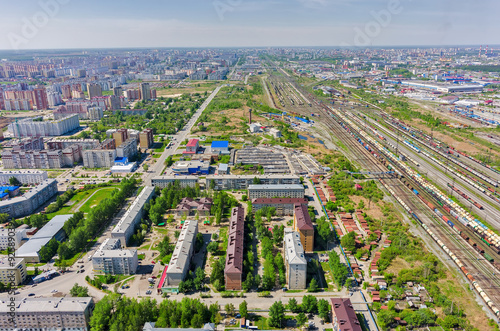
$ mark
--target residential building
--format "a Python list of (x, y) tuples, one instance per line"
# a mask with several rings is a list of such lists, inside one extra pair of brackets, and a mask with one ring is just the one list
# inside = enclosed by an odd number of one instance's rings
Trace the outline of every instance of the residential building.
[(91, 168), (110, 168), (114, 165), (114, 161), (117, 157), (117, 153), (115, 149), (95, 149), (93, 150), (86, 150), (82, 152), (83, 156), (83, 163), (84, 167)]
[(129, 138), (120, 145), (117, 145), (116, 152), (117, 157), (126, 158), (130, 158), (136, 155), (138, 151), (137, 148), (137, 140), (133, 138)]
[(272, 198), (276, 197), (289, 198), (304, 198), (305, 190), (303, 184), (281, 185), (252, 184), (248, 186), (248, 195), (249, 199), (264, 198)]
[(140, 86), (140, 90), (141, 100), (149, 100), (152, 98), (151, 95), (151, 91), (149, 83), (141, 83)]
[(17, 218), (26, 216), (31, 214), (50, 199), (58, 192), (56, 179), (47, 179), (21, 196), (16, 197), (8, 200), (0, 201), (0, 213), (5, 213), (12, 217)]
[(5, 108), (4, 94), (2, 89), (0, 87), (0, 110), (4, 110)]
[(244, 237), (244, 209), (241, 207), (234, 207), (231, 211), (231, 217), (228, 232), (228, 241), (227, 248), (225, 270), (224, 268), (225, 286), (225, 290), (242, 290), (243, 259)]
[(43, 121), (43, 117), (28, 118), (14, 122), (8, 125), (9, 132), (13, 133), (14, 137), (33, 137), (56, 136), (61, 136), (80, 127), (78, 115), (71, 115), (57, 120), (47, 121)]
[(140, 142), (140, 148), (146, 148), (144, 149), (150, 148), (154, 143), (153, 129), (144, 129), (140, 134), (139, 138)]
[(115, 275), (120, 274), (127, 275), (131, 275), (136, 273), (138, 265), (138, 255), (136, 249), (131, 249), (129, 250), (121, 248), (121, 241), (117, 238), (106, 238), (92, 257), (93, 272), (99, 274), (108, 274)]
[(9, 247), (14, 249), (18, 249), (21, 245), (21, 241), (26, 237), (26, 229), (20, 230), (16, 229), (4, 228), (0, 228), (0, 250), (7, 250)]
[(195, 187), (198, 182), (198, 178), (193, 176), (157, 176), (152, 178), (152, 185), (155, 187), (159, 187), (161, 190), (171, 184), (173, 185), (176, 181), (179, 183), (180, 188), (191, 187)]
[(349, 298), (331, 298), (332, 314), (332, 323), (334, 331), (361, 331), (362, 329), (352, 304)]
[(29, 138), (23, 138), (19, 140), (12, 143), (12, 150), (18, 151), (21, 150), (40, 150), (44, 149), (44, 138), (42, 137), (31, 137)]
[(301, 243), (299, 232), (294, 232), (290, 229), (286, 228), (284, 236), (284, 255), (286, 274), (286, 279), (289, 289), (306, 289), (307, 269), (307, 262), (305, 256), (304, 249)]
[(63, 150), (34, 150), (24, 151), (22, 150), (2, 151), (2, 158), (5, 169), (56, 169), (64, 167), (72, 167), (75, 162), (80, 162), (82, 158), (82, 154), (81, 147), (77, 145), (73, 145)]
[(199, 140), (197, 139), (190, 139), (187, 144), (186, 146), (186, 150), (182, 153), (185, 154), (196, 154), (199, 148)]
[(118, 96), (118, 97), (123, 95), (123, 90), (121, 86), (115, 86), (117, 87), (113, 87), (113, 94), (114, 96)]
[(257, 198), (252, 200), (252, 210), (254, 213), (261, 209), (265, 207), (275, 208), (277, 216), (291, 216), (294, 212), (295, 204), (303, 204), (307, 206), (308, 202), (307, 198)]
[(102, 96), (102, 89), (100, 85), (98, 84), (93, 83), (89, 83), (88, 85), (87, 83), (87, 90), (89, 98), (90, 99), (95, 98), (93, 97), (98, 97)]
[(294, 230), (300, 234), (301, 242), (303, 246), (306, 253), (312, 253), (314, 246), (314, 227), (311, 220), (308, 210), (307, 205), (301, 204), (295, 204), (294, 209), (294, 221), (293, 226)]
[(248, 187), (254, 183), (256, 179), (262, 184), (267, 185), (286, 185), (301, 184), (299, 176), (293, 175), (222, 175), (224, 176), (216, 175), (209, 175), (205, 177), (206, 187), (211, 187), (213, 180), (213, 185), (214, 189), (219, 190), (231, 190), (248, 189)]
[(45, 88), (35, 88), (32, 92), (32, 97), (37, 110), (44, 110), (49, 108), (49, 105), (47, 95)]
[(229, 142), (227, 141), (213, 141), (211, 145), (211, 152), (215, 154), (229, 154)]
[(15, 258), (10, 261), (8, 257), (0, 258), (0, 282), (5, 285), (10, 283), (14, 286), (21, 284), (26, 280), (27, 275), (26, 264), (24, 258)]
[(115, 141), (116, 146), (120, 146), (123, 143), (128, 139), (128, 133), (127, 129), (122, 128), (120, 129), (119, 129), (112, 134), (112, 136)]
[(97, 148), (100, 144), (99, 140), (95, 139), (57, 139), (53, 138), (49, 140), (45, 140), (45, 143), (48, 149), (64, 149), (71, 146), (76, 145), (80, 146), (82, 150), (85, 150)]
[(23, 184), (38, 184), (48, 179), (48, 175), (46, 171), (36, 171), (0, 171), (0, 184), (9, 184), (10, 178), (14, 177)]
[(143, 331), (214, 331), (217, 329), (214, 323), (207, 323), (201, 328), (159, 328), (155, 327), (155, 322), (146, 322), (143, 328)]
[(139, 224), (143, 216), (143, 210), (146, 203), (150, 201), (154, 194), (155, 188), (151, 186), (145, 186), (143, 190), (140, 193), (112, 231), (111, 233), (111, 237), (116, 239), (120, 239), (122, 245), (126, 246), (129, 239), (134, 233), (136, 228)]
[(102, 107), (94, 106), (95, 107), (90, 107), (88, 110), (88, 118), (93, 121), (98, 121), (103, 118), (103, 109)]
[(33, 236), (23, 245), (16, 251), (15, 256), (17, 257), (24, 258), (26, 262), (40, 263), (40, 258), (38, 254), (41, 248), (47, 244), (53, 237), (58, 241), (65, 239), (66, 235), (63, 229), (64, 224), (74, 215), (69, 214), (67, 215), (58, 215), (53, 218), (45, 225)]
[(186, 220), (182, 228), (172, 255), (166, 274), (166, 281), (169, 286), (178, 286), (181, 281), (183, 281), (189, 269), (191, 259), (194, 254), (194, 250), (196, 238), (198, 231), (198, 222), (195, 220)]
[(70, 297), (24, 298), (16, 302), (14, 324), (12, 322), (11, 310), (9, 304), (11, 301), (9, 297), (0, 297), (0, 330), (25, 330), (36, 331), (59, 330), (86, 331), (90, 330), (89, 322), (94, 307), (94, 303), (92, 297)]
[(192, 198), (184, 197), (177, 206), (175, 210), (177, 216), (194, 216), (196, 213), (200, 216), (209, 216), (211, 208), (212, 202), (212, 198), (203, 198), (196, 200)]

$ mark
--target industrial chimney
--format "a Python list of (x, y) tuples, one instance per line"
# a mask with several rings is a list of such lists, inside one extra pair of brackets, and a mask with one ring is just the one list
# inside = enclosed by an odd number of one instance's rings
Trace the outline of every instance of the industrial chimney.
[(252, 109), (249, 109), (249, 124), (252, 124)]

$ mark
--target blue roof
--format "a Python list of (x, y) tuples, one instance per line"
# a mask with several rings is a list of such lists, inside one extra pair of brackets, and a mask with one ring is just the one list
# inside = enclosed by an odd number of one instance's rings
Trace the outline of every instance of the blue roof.
[(0, 193), (0, 199), (2, 199), (6, 196), (8, 196), (8, 193)]
[(227, 141), (213, 141), (211, 145), (212, 148), (228, 148), (229, 144), (229, 142)]
[(0, 192), (4, 192), (5, 190), (14, 191), (20, 187), (18, 186), (0, 186)]

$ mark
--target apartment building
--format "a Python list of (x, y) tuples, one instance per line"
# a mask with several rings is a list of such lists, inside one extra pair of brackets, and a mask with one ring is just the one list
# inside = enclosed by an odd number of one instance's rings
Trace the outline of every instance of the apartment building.
[(190, 261), (194, 254), (195, 241), (198, 230), (198, 222), (195, 220), (186, 220), (183, 226), (172, 255), (166, 274), (166, 283), (170, 286), (178, 286), (181, 281), (183, 281), (189, 269)]
[(0, 228), (0, 250), (6, 250), (10, 247), (11, 248), (15, 248), (15, 249), (19, 248), (21, 243), (22, 239), (26, 237), (26, 229), (18, 230), (19, 229)]
[(332, 323), (334, 331), (341, 331), (345, 330), (354, 331), (361, 331), (362, 329), (353, 306), (349, 298), (331, 298), (332, 316)]
[(10, 283), (14, 286), (21, 284), (26, 280), (27, 274), (26, 264), (24, 258), (15, 258), (11, 260), (7, 257), (0, 259), (0, 282), (5, 285)]
[(162, 189), (168, 186), (168, 185), (173, 184), (177, 181), (178, 182), (180, 187), (182, 188), (189, 187), (195, 187), (198, 182), (198, 178), (194, 176), (157, 176), (152, 178), (152, 184), (154, 187), (158, 187)]
[(102, 89), (100, 85), (98, 84), (93, 83), (89, 83), (88, 85), (87, 83), (87, 90), (89, 98), (89, 99), (93, 99), (91, 98), (102, 96)]
[(82, 152), (83, 156), (83, 163), (84, 167), (91, 168), (110, 168), (114, 165), (114, 161), (117, 157), (117, 153), (115, 149), (95, 149), (93, 150), (86, 150)]
[(248, 195), (249, 199), (264, 198), (273, 198), (277, 197), (284, 198), (304, 198), (305, 192), (304, 186), (302, 184), (282, 185), (257, 185), (253, 184), (248, 186)]
[(88, 114), (88, 118), (92, 121), (98, 121), (103, 118), (103, 109), (102, 107), (94, 106), (95, 107), (90, 107), (87, 112)]
[(217, 175), (208, 175), (205, 179), (206, 187), (212, 187), (212, 182), (214, 189), (219, 190), (231, 190), (248, 189), (249, 185), (253, 184), (256, 178), (260, 181), (260, 184), (267, 185), (289, 185), (300, 184), (300, 177), (295, 175), (225, 175), (221, 176)]
[(126, 246), (129, 239), (134, 233), (135, 229), (139, 224), (143, 216), (144, 205), (151, 200), (154, 195), (155, 188), (151, 186), (146, 186), (140, 193), (126, 212), (122, 217), (118, 223), (113, 229), (111, 233), (111, 237), (120, 240), (122, 245)]
[(137, 140), (134, 138), (129, 138), (120, 145), (117, 145), (116, 152), (117, 157), (128, 158), (130, 158), (136, 155), (138, 151), (137, 148)]
[(38, 184), (48, 179), (48, 175), (46, 171), (38, 171), (0, 171), (0, 184), (9, 184), (10, 178), (14, 177), (23, 184)]
[(228, 243), (226, 257), (226, 261), (224, 273), (225, 279), (225, 290), (242, 290), (243, 259), (244, 237), (244, 211), (242, 207), (234, 207), (231, 211), (231, 217), (228, 232)]
[(140, 142), (140, 148), (144, 148), (146, 149), (153, 145), (154, 143), (153, 129), (144, 129), (140, 134), (139, 138)]
[(70, 297), (26, 298), (16, 300), (14, 324), (12, 321), (11, 310), (9, 305), (10, 297), (0, 297), (0, 330), (25, 330), (36, 331), (57, 330), (90, 331), (89, 323), (92, 312), (94, 308), (94, 303), (92, 297)]
[(291, 216), (294, 212), (294, 208), (295, 204), (303, 204), (307, 205), (308, 201), (307, 198), (257, 198), (252, 200), (252, 210), (254, 213), (261, 209), (266, 207), (271, 208), (275, 208), (277, 216)]
[(57, 120), (43, 121), (43, 117), (28, 118), (17, 121), (8, 125), (8, 130), (16, 137), (33, 137), (56, 136), (61, 136), (80, 127), (78, 115), (71, 115)]
[(127, 275), (131, 275), (136, 273), (138, 265), (138, 254), (136, 249), (121, 249), (121, 240), (117, 238), (107, 238), (100, 246), (94, 254), (92, 258), (93, 272), (99, 274), (108, 274), (115, 275), (120, 274)]
[(298, 232), (300, 235), (302, 245), (306, 253), (312, 253), (314, 246), (314, 227), (311, 220), (308, 210), (307, 205), (301, 204), (296, 204), (294, 207), (294, 221), (293, 225), (294, 231)]
[(120, 146), (122, 144), (129, 138), (127, 129), (122, 128), (117, 130), (112, 134), (113, 139), (115, 140), (115, 144), (116, 146)]
[(286, 229), (284, 236), (284, 254), (286, 274), (286, 279), (289, 289), (306, 289), (307, 269), (307, 262), (305, 256), (304, 249), (301, 243), (300, 234), (289, 229)]

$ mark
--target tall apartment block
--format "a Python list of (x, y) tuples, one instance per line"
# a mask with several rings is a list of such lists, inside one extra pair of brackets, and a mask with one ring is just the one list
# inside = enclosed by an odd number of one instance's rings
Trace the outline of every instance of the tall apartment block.
[(294, 230), (300, 234), (301, 242), (303, 246), (306, 253), (312, 253), (314, 245), (314, 227), (311, 220), (310, 216), (308, 212), (307, 205), (301, 204), (296, 204), (294, 210), (294, 221), (293, 226)]
[(301, 243), (300, 233), (294, 232), (286, 228), (284, 238), (284, 254), (286, 274), (286, 281), (290, 289), (306, 289), (307, 269), (307, 262), (305, 258), (304, 248)]
[(243, 259), (244, 237), (244, 211), (242, 207), (234, 207), (231, 211), (231, 216), (228, 234), (228, 242), (226, 260), (224, 273), (225, 279), (225, 290), (242, 290)]
[(141, 100), (150, 100), (151, 98), (151, 91), (149, 83), (142, 83), (141, 82), (140, 87)]
[(122, 145), (129, 137), (128, 138), (128, 133), (127, 129), (125, 129), (121, 128), (123, 129), (118, 129), (117, 131), (113, 133), (113, 137), (115, 141), (115, 145), (118, 146)]
[(87, 86), (87, 90), (89, 98), (90, 99), (95, 98), (93, 97), (98, 97), (102, 96), (102, 89), (100, 85), (98, 84), (92, 83), (88, 83)]
[(43, 117), (29, 118), (14, 122), (8, 125), (8, 130), (16, 137), (32, 137), (55, 136), (61, 136), (80, 127), (78, 115), (71, 115), (60, 119), (50, 121), (43, 121)]
[(146, 148), (146, 149), (153, 145), (154, 141), (153, 130), (151, 129), (145, 129), (139, 134), (140, 146), (142, 148)]

